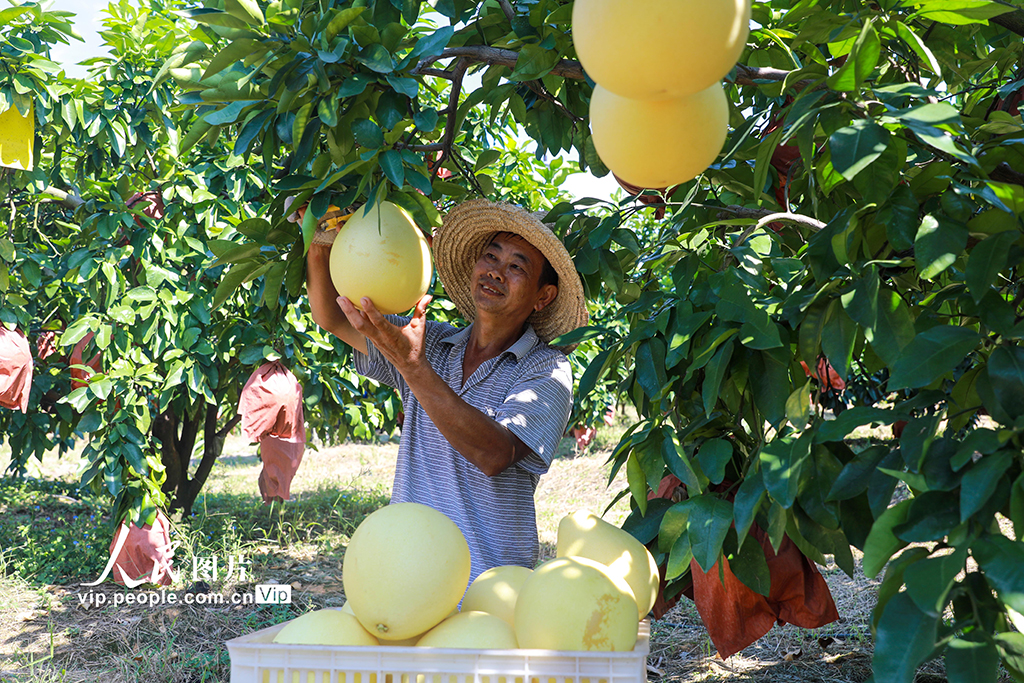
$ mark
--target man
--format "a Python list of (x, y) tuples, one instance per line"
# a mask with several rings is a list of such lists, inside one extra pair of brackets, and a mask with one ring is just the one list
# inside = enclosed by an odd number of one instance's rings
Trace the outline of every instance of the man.
[(475, 199), (458, 206), (447, 215), (433, 242), (435, 265), (444, 289), (471, 325), (462, 329), (426, 320), (427, 295), (417, 303), (412, 317), (382, 316), (367, 298), (359, 302), (362, 310), (336, 292), (329, 277), (329, 248), (312, 246), (308, 256), (308, 294), (315, 322), (353, 347), (357, 372), (400, 390), (405, 415), (391, 502), (419, 502), (440, 510), (457, 524), (469, 543), (472, 562), (471, 580), (490, 567), (512, 564), (533, 568), (539, 555), (533, 497), (540, 474), (546, 472), (567, 423), (572, 403), (572, 376), (566, 355), (573, 347), (554, 349), (547, 342), (588, 322), (582, 286), (570, 256), (558, 238), (539, 219), (518, 207)]

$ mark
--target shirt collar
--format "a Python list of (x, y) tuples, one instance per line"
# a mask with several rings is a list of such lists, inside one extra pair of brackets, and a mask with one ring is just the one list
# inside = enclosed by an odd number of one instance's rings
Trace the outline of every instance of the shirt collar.
[[(539, 338), (532, 325), (528, 325), (526, 330), (516, 342), (502, 353), (512, 353), (517, 360), (521, 360), (531, 352), (540, 342)], [(472, 324), (443, 339), (439, 342), (451, 344), (456, 347), (468, 343)]]

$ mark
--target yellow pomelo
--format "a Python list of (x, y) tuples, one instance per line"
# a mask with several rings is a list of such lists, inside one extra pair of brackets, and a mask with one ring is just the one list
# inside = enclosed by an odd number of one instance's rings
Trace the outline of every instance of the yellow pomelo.
[(603, 565), (585, 558), (567, 557), (550, 560), (536, 569), (523, 584), (516, 604), (514, 630), (520, 647), (558, 650), (629, 651), (635, 646), (639, 622), (636, 602), (628, 585), (621, 577), (613, 574)]
[(707, 89), (686, 97), (665, 101), (647, 101), (631, 100), (618, 96), (599, 85), (595, 87), (590, 106), (591, 126), (595, 148), (605, 165), (625, 182), (644, 188), (663, 188), (686, 182), (704, 171), (718, 156), (726, 139), (728, 127), (728, 103), (721, 84), (716, 83)]
[(522, 566), (506, 565), (489, 569), (478, 575), (467, 591), (462, 602), (462, 610), (466, 612), (473, 611), (481, 611), (501, 618), (510, 625), (514, 625), (514, 608), (522, 584), (533, 571)]
[(480, 611), (463, 611), (446, 619), (422, 636), (417, 643), (417, 647), (461, 648), (470, 649), (517, 649), (517, 641), (512, 626), (499, 617)]
[(573, 8), (572, 31), (577, 54), (584, 69), (595, 82), (623, 97), (647, 100), (671, 99), (703, 90), (724, 77), (733, 67), (743, 51), (749, 31), (751, 8), (749, 0), (576, 0)]
[(379, 644), (378, 640), (365, 629), (353, 615), (337, 609), (323, 609), (307, 613), (287, 623), (275, 636), (274, 642), (292, 644), (365, 646), (374, 646)]
[(556, 548), (556, 557), (576, 556), (588, 558), (607, 566), (609, 571), (623, 578), (629, 585), (636, 599), (639, 618), (643, 619), (653, 606), (658, 594), (660, 575), (656, 561), (648, 549), (629, 533), (588, 512), (578, 511), (563, 518), (558, 525)]
[(339, 294), (348, 298), (360, 309), (362, 297), (369, 297), (381, 313), (400, 313), (412, 307), (428, 289), (432, 273), (432, 265), (429, 246), (407, 211), (392, 203), (383, 201), (366, 212), (361, 208), (341, 227), (331, 249), (330, 262), (331, 278)]
[(423, 633), (439, 623), (456, 608), (467, 586), (470, 573), (470, 556), (468, 544), (457, 526), (441, 512), (417, 503), (399, 503), (386, 506), (368, 515), (353, 534), (345, 553), (343, 564), (343, 587), (354, 614), (368, 631), (382, 640), (402, 640)]

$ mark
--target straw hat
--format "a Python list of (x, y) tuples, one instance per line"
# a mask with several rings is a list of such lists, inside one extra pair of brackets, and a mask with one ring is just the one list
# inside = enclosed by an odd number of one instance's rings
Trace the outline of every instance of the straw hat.
[[(559, 336), (587, 324), (588, 316), (582, 284), (571, 257), (558, 237), (542, 221), (544, 212), (532, 214), (517, 206), (477, 198), (458, 205), (448, 213), (433, 239), (433, 252), (438, 275), (448, 295), (469, 322), (475, 319), (475, 307), (472, 296), (470, 279), (474, 266), (495, 233), (506, 232), (517, 234), (542, 252), (557, 273), (559, 279), (557, 296), (547, 307), (530, 315), (527, 322), (533, 326), (540, 339), (546, 343)], [(557, 348), (569, 354), (577, 344)]]

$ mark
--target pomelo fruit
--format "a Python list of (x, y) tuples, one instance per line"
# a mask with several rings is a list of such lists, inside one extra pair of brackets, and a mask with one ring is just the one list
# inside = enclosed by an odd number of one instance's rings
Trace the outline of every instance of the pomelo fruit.
[(429, 286), (432, 273), (432, 264), (429, 246), (408, 212), (390, 201), (373, 206), (367, 213), (362, 207), (340, 228), (331, 249), (330, 270), (332, 281), (339, 294), (348, 298), (360, 309), (362, 297), (369, 297), (380, 312), (387, 314), (407, 311), (423, 296)]
[(348, 602), (357, 618), (369, 632), (382, 640), (403, 640), (423, 633), (439, 623), (456, 608), (467, 586), (470, 573), (470, 554), (468, 544), (457, 526), (441, 512), (417, 503), (399, 503), (386, 506), (368, 515), (352, 535), (343, 560), (343, 585)]
[(556, 557), (574, 556), (587, 558), (607, 566), (611, 572), (620, 576), (629, 584), (637, 603), (639, 619), (643, 619), (653, 606), (658, 594), (660, 574), (656, 561), (648, 549), (629, 533), (586, 511), (578, 511), (564, 517), (559, 523), (556, 546)]
[(522, 566), (506, 565), (489, 569), (481, 573), (470, 585), (462, 601), (462, 610), (466, 612), (473, 611), (481, 611), (499, 617), (510, 625), (514, 625), (514, 614), (515, 604), (522, 584), (533, 571)]
[(494, 615), (479, 611), (463, 611), (446, 619), (426, 633), (416, 643), (417, 647), (461, 648), (470, 649), (517, 649), (517, 641), (512, 626), (502, 619)]
[(374, 646), (379, 644), (378, 640), (363, 627), (354, 615), (338, 609), (321, 609), (300, 616), (288, 622), (274, 637), (274, 643), (322, 645)]
[(627, 183), (644, 188), (658, 188), (676, 185), (690, 180), (705, 170), (718, 156), (726, 139), (728, 128), (728, 103), (721, 83), (715, 83), (709, 88), (679, 99), (663, 101), (642, 101), (623, 98), (599, 85), (595, 86), (590, 106), (591, 126), (595, 148), (604, 164)]
[(751, 15), (750, 0), (575, 0), (572, 18), (572, 34), (578, 57), (586, 73), (597, 83), (622, 97), (647, 100), (671, 99), (703, 90), (726, 76), (736, 63), (745, 47)]
[(636, 602), (628, 585), (620, 576), (611, 573), (606, 566), (585, 558), (566, 557), (549, 560), (537, 568), (523, 584), (515, 607), (514, 628), (519, 647), (559, 650), (628, 651), (635, 647), (639, 622)]

